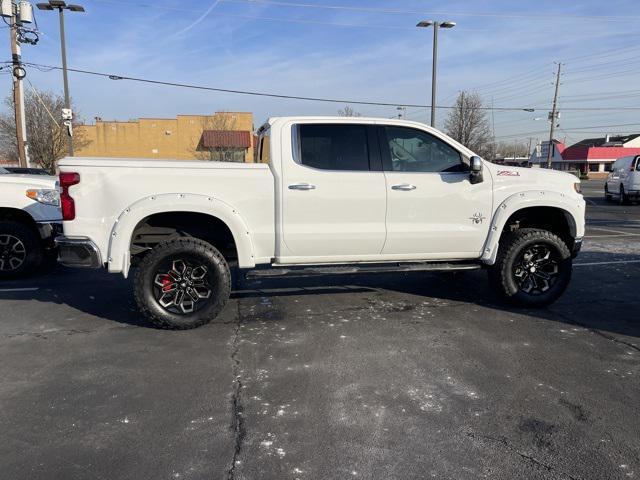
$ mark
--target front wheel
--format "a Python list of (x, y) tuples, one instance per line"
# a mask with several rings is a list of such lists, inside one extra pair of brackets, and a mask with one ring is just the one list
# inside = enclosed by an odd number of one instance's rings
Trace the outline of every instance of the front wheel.
[(230, 297), (231, 287), (231, 277), (228, 264), (220, 252), (210, 244), (202, 240), (187, 237), (170, 241), (157, 245), (140, 263), (135, 280), (135, 299), (141, 312), (158, 327), (179, 330), (195, 328), (211, 321), (219, 314)]
[(33, 273), (39, 268), (43, 260), (43, 249), (37, 232), (29, 226), (23, 223), (11, 220), (0, 220), (0, 279), (13, 279)]
[(530, 307), (541, 307), (551, 304), (559, 298), (568, 286), (572, 272), (572, 263), (571, 254), (565, 242), (556, 235), (548, 231), (528, 228), (523, 228), (508, 234), (500, 248), (496, 262), (489, 270), (490, 281), (502, 297), (519, 306)]
[(624, 186), (621, 185), (620, 187), (619, 196), (619, 204), (621, 205), (625, 205), (628, 203), (628, 199), (624, 189)]
[(608, 190), (608, 186), (605, 182), (604, 192), (605, 200), (608, 202), (612, 200), (612, 196)]

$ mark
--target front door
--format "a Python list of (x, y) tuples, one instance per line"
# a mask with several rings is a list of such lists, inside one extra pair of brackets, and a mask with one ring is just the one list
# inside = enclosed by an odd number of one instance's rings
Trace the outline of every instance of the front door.
[(454, 258), (475, 258), (481, 255), (491, 222), (492, 204), (492, 180), (486, 172), (482, 183), (471, 184), (468, 164), (460, 152), (444, 140), (422, 130), (399, 126), (380, 126), (378, 130), (385, 173), (388, 200), (386, 220), (387, 238), (382, 255), (408, 255), (425, 259)]
[(379, 255), (385, 240), (385, 213), (386, 207), (385, 178), (380, 166), (370, 167), (379, 157), (374, 125), (347, 123), (302, 123), (292, 127), (292, 154), (282, 153), (282, 214), (283, 246), (279, 261), (294, 263), (319, 262), (336, 262)]

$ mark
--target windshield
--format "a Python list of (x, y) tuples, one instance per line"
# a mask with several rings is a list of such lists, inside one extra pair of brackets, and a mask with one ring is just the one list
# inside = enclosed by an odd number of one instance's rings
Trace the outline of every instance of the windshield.
[(9, 172), (9, 171), (2, 167), (0, 167), (0, 174), (8, 174)]

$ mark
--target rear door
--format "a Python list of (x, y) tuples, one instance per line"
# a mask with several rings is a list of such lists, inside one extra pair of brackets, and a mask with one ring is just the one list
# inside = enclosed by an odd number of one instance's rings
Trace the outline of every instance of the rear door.
[(371, 124), (345, 123), (295, 123), (291, 128), (291, 153), (282, 151), (282, 216), (283, 248), (280, 253), (287, 258), (281, 261), (296, 263), (356, 260), (379, 255), (385, 240), (386, 187), (375, 136), (375, 127)]
[(387, 238), (382, 255), (409, 255), (413, 258), (433, 259), (444, 258), (476, 258), (481, 254), (491, 221), (492, 205), (492, 179), (487, 171), (484, 175), (484, 182), (471, 185), (468, 162), (457, 149), (442, 139), (423, 130), (402, 126), (380, 126), (378, 131), (386, 183), (388, 200), (386, 220)]

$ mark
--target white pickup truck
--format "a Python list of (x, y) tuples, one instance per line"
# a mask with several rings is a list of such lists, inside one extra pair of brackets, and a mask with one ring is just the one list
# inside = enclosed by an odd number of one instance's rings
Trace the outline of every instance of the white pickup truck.
[(43, 175), (13, 174), (0, 167), (0, 279), (9, 279), (35, 272), (53, 251), (55, 234), (61, 233), (62, 223), (56, 177)]
[(435, 129), (416, 122), (370, 118), (316, 117), (272, 118), (259, 129), (258, 163), (251, 164), (99, 158), (68, 158), (60, 162), (64, 236), (57, 240), (60, 261), (68, 266), (104, 267), (127, 276), (132, 264), (136, 264), (135, 297), (141, 312), (160, 327), (180, 329), (197, 327), (215, 318), (228, 300), (232, 286), (229, 264), (253, 276), (422, 270), (462, 270), (486, 268), (499, 294), (517, 304), (536, 307), (554, 302), (566, 288), (572, 272), (572, 259), (580, 249), (584, 228), (585, 205), (577, 177), (561, 172), (500, 166), (485, 161), (460, 144)]

